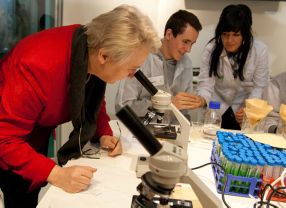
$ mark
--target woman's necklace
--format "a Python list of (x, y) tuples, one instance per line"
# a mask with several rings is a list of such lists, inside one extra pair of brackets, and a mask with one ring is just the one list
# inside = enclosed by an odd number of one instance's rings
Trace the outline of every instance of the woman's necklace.
[(86, 85), (89, 81), (91, 76), (91, 73), (89, 73), (87, 78), (85, 82)]
[(233, 55), (232, 53), (232, 55), (228, 55), (229, 62), (231, 66), (233, 72), (233, 76), (235, 80), (238, 76), (238, 74), (239, 66), (237, 60), (237, 54)]

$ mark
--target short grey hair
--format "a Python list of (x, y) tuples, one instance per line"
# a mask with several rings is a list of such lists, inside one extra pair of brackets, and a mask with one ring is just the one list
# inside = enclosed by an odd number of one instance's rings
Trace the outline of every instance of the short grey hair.
[(131, 56), (134, 51), (142, 46), (147, 46), (150, 50), (150, 52), (155, 52), (159, 47), (161, 43), (156, 31), (149, 17), (143, 14), (136, 7), (126, 5), (122, 5), (113, 9), (113, 10), (95, 17), (92, 21), (85, 26), (86, 28), (87, 40), (89, 49), (97, 51), (101, 48), (105, 48), (107, 55), (111, 57), (112, 61), (117, 62), (123, 62)]

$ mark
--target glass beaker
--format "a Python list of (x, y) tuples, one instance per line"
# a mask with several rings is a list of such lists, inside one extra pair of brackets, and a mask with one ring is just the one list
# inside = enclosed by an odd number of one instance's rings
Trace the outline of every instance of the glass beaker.
[(261, 119), (257, 121), (247, 117), (247, 116), (244, 112), (243, 120), (241, 126), (241, 131), (245, 133), (263, 133), (264, 131), (265, 122), (265, 118), (261, 118)]
[(203, 128), (203, 124), (202, 122), (194, 121), (195, 122), (191, 122), (190, 134), (190, 138), (191, 140), (194, 139), (198, 139), (203, 138), (202, 132)]
[(278, 124), (276, 134), (278, 134), (285, 138), (286, 140), (286, 122), (284, 121), (280, 118)]

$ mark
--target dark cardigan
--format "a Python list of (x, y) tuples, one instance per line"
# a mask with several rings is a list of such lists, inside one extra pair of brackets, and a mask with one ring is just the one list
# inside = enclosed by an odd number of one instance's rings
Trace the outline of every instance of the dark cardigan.
[(79, 135), (81, 130), (80, 140), (81, 148), (90, 140), (93, 138), (96, 132), (96, 125), (99, 109), (104, 97), (106, 87), (106, 83), (92, 74), (87, 82), (88, 56), (87, 38), (83, 27), (80, 27), (74, 31), (72, 42), (71, 67), (70, 88), (69, 96), (70, 98), (70, 106), (71, 112), (70, 112), (72, 123), (74, 128), (69, 137), (69, 140), (58, 150), (57, 156), (59, 165), (64, 165), (69, 160), (73, 158), (79, 158), (81, 154), (79, 146)]

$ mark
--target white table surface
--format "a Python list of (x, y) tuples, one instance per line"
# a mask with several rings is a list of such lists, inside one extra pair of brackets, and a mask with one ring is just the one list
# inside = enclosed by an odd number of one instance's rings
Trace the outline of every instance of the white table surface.
[[(129, 208), (131, 205), (132, 195), (137, 194), (136, 187), (142, 181), (136, 177), (135, 169), (138, 155), (148, 155), (147, 151), (140, 144), (119, 121), (122, 132), (121, 136), (123, 148), (123, 154), (114, 158), (109, 157), (102, 154), (100, 159), (91, 159), (81, 158), (76, 160), (72, 160), (67, 163), (67, 166), (74, 165), (88, 165), (97, 168), (90, 186), (87, 190), (80, 193), (73, 194), (67, 193), (60, 189), (54, 186), (50, 187), (37, 206), (39, 208), (60, 208), (64, 207), (73, 208), (87, 208), (91, 207), (106, 208), (116, 207), (121, 208)], [(188, 162), (189, 167), (191, 168), (210, 162), (210, 158), (212, 145), (212, 140), (202, 138), (193, 140), (189, 143), (188, 152), (189, 159)], [(211, 166), (208, 166), (194, 171), (199, 177), (211, 190), (221, 200), (221, 195), (216, 192), (215, 184)], [(257, 199), (225, 195), (225, 198), (228, 204), (233, 208), (248, 208), (253, 207), (253, 205)], [(119, 130), (114, 120), (110, 123), (115, 135), (119, 135)], [(282, 208), (286, 207), (286, 203), (278, 203), (277, 205)]]

